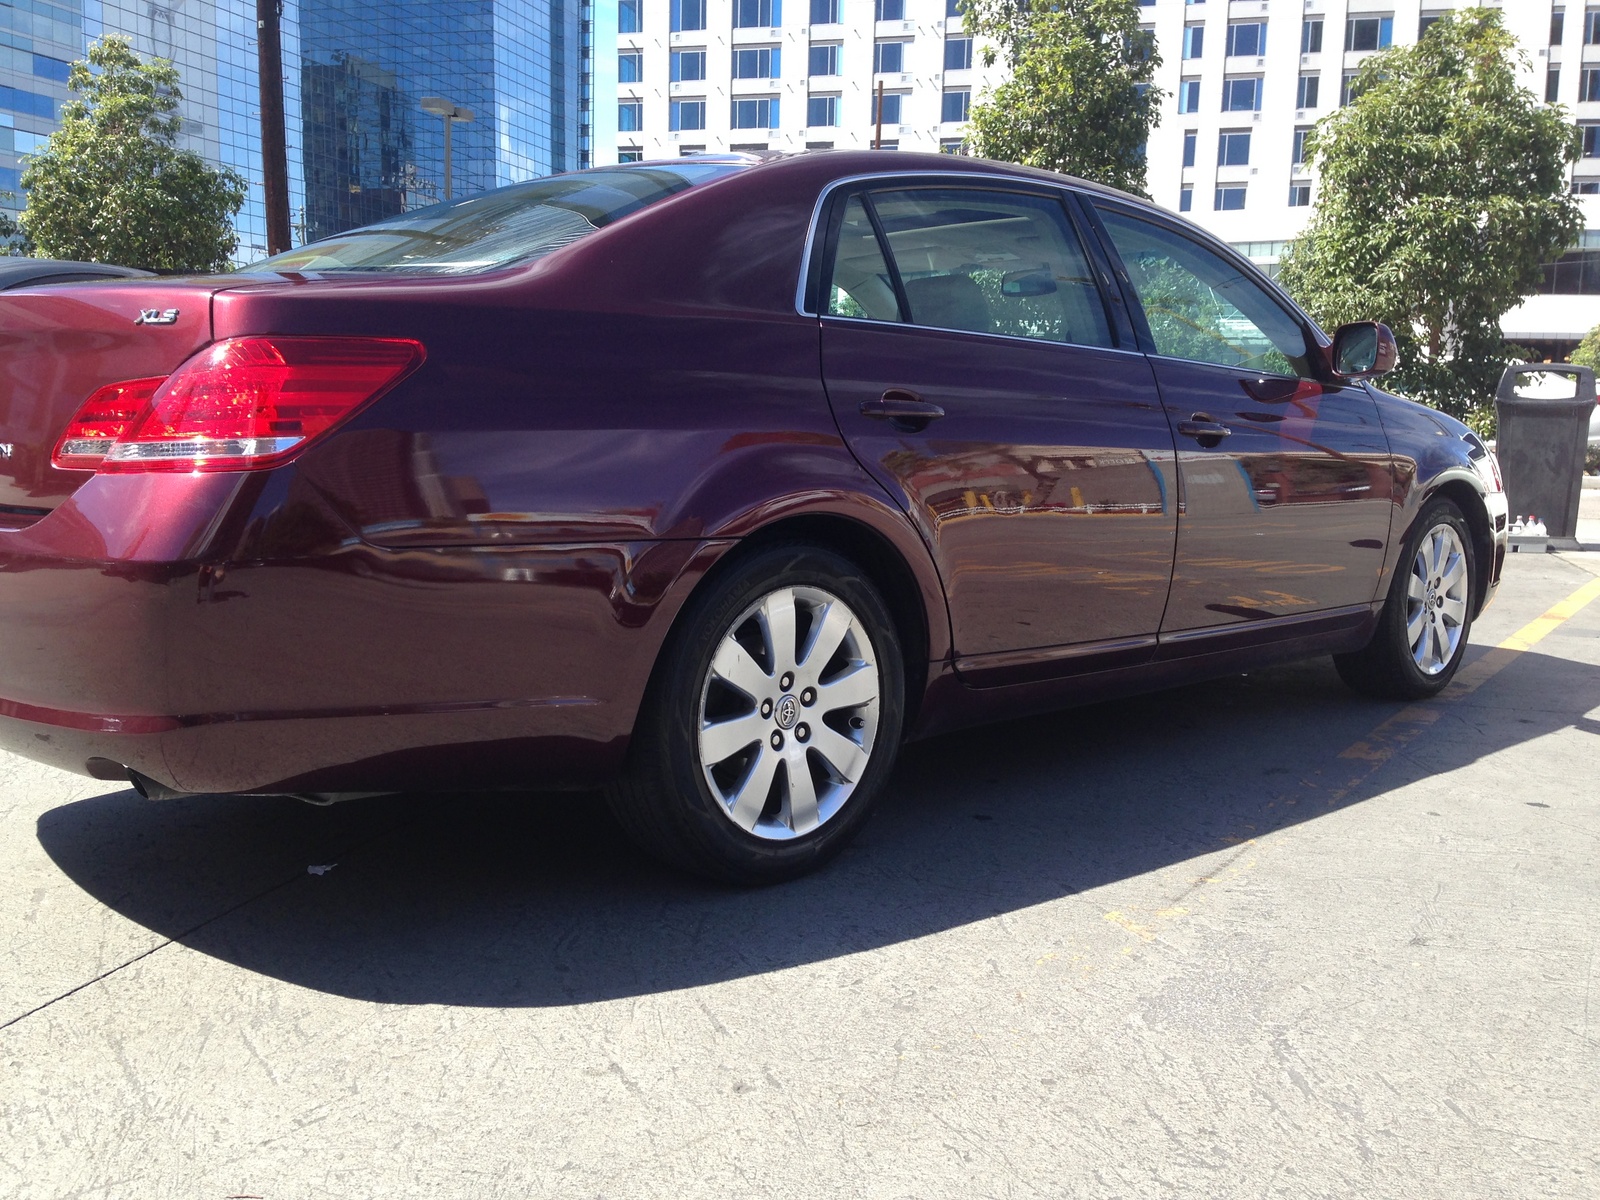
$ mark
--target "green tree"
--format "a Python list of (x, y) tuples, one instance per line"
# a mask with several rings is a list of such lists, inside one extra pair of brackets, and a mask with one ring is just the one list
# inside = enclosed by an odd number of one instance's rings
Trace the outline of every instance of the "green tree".
[(1151, 84), (1159, 60), (1152, 36), (1139, 28), (1140, 11), (1136, 0), (966, 0), (967, 31), (994, 43), (984, 48), (984, 61), (991, 66), (1001, 55), (1010, 67), (1010, 78), (981, 97), (971, 110), (969, 139), (975, 154), (1066, 173), (1143, 195), (1146, 177), (1145, 146), (1151, 128), (1158, 122), (1162, 92)]
[(1511, 351), (1501, 335), (1500, 317), (1541, 285), (1541, 266), (1569, 248), (1582, 226), (1581, 211), (1568, 192), (1567, 167), (1580, 156), (1577, 132), (1560, 107), (1544, 107), (1515, 77), (1520, 56), (1497, 11), (1477, 7), (1444, 14), (1418, 43), (1366, 59), (1357, 76), (1353, 103), (1318, 123), (1307, 141), (1306, 155), (1321, 176), (1319, 204), (1307, 229), (1284, 257), (1279, 280), (1319, 321), (1330, 328), (1348, 320), (1379, 319), (1392, 326), (1401, 349), (1400, 365), (1385, 384), (1461, 417), (1485, 408)]
[(1596, 326), (1588, 332), (1571, 355), (1569, 360), (1573, 365), (1585, 366), (1600, 372), (1600, 326)]
[[(29, 252), (30, 245), (17, 222), (9, 211), (0, 210), (0, 255), (11, 256), (23, 255)], [(14, 194), (10, 192), (0, 192), (0, 201), (14, 201)]]
[(124, 37), (109, 36), (90, 45), (85, 60), (73, 63), (67, 85), (79, 97), (63, 106), (61, 127), (27, 164), (20, 179), (28, 199), (19, 221), (42, 255), (182, 272), (225, 270), (238, 242), (231, 221), (243, 202), (246, 181), (233, 170), (211, 168), (196, 154), (176, 148), (180, 125), (178, 71), (168, 60), (141, 61)]

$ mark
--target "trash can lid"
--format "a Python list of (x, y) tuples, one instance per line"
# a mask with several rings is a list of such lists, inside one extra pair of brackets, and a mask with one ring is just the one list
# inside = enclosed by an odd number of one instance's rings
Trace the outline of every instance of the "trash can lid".
[(1594, 371), (1587, 367), (1564, 364), (1515, 364), (1506, 368), (1497, 389), (1496, 404), (1550, 410), (1584, 411), (1594, 408), (1596, 401), (1596, 383)]

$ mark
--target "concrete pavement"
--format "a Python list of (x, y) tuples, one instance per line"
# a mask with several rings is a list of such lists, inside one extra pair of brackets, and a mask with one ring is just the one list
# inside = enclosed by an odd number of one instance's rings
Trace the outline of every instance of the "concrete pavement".
[(710, 888), (663, 872), (620, 845), (588, 797), (432, 798), (315, 808), (274, 800), (143, 802), (127, 791), (0, 756), (0, 1195), (20, 1197), (1347, 1197), (1600, 1197), (1600, 758), (1600, 600), (1553, 626), (1527, 651), (1489, 651), (1600, 575), (1600, 555), (1515, 556), (1498, 601), (1474, 632), (1474, 674), (1448, 699), (1409, 709), (1354, 698), (1323, 661), (962, 734), (909, 748), (882, 816), (837, 864), (812, 879), (755, 893)]

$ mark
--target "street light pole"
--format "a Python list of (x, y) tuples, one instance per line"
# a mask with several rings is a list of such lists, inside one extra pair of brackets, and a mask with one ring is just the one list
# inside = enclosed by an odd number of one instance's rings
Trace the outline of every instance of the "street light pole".
[(291, 249), (281, 43), (280, 34), (281, 0), (256, 0), (258, 57), (259, 102), (267, 246), (268, 254), (277, 254)]
[(444, 168), (443, 199), (450, 200), (453, 196), (452, 177), (453, 173), (452, 158), (452, 130), (454, 123), (470, 123), (476, 118), (473, 110), (456, 105), (444, 97), (426, 96), (420, 99), (421, 110), (442, 117), (444, 124)]

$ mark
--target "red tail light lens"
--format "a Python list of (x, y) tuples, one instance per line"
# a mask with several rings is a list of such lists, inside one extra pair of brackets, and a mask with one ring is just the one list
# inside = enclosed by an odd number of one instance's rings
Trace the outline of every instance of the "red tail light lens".
[(56, 445), (51, 460), (53, 467), (71, 470), (94, 470), (99, 467), (108, 450), (141, 414), (166, 377), (156, 377), (113, 384), (97, 389), (82, 406)]
[(156, 390), (141, 414), (124, 429), (107, 451), (99, 469), (104, 472), (231, 471), (271, 467), (287, 461), (401, 380), (424, 360), (423, 346), (410, 339), (252, 337), (221, 341), (185, 363)]

